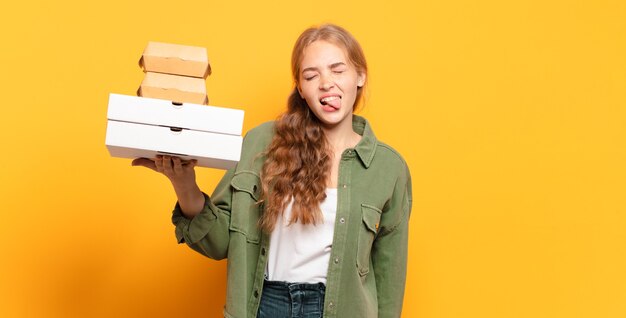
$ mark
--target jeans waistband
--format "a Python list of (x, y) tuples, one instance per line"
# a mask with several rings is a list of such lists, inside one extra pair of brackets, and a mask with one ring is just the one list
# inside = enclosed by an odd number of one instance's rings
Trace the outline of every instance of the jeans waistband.
[(295, 283), (280, 281), (276, 281), (264, 280), (264, 286), (277, 288), (291, 291), (296, 290), (310, 290), (325, 291), (325, 284), (320, 282), (321, 283)]

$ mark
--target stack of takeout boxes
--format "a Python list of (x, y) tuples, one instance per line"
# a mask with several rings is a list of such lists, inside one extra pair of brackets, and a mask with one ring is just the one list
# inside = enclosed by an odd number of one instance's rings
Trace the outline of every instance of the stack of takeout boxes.
[(208, 105), (205, 80), (211, 73), (211, 69), (205, 48), (155, 42), (149, 42), (139, 62), (140, 67), (145, 71), (145, 77), (137, 93), (138, 96), (171, 100), (177, 102), (183, 102)]
[(150, 42), (143, 53), (139, 63), (146, 74), (137, 93), (139, 97), (116, 94), (109, 95), (106, 146), (112, 156), (126, 158), (153, 158), (157, 155), (161, 154), (178, 156), (185, 160), (196, 159), (199, 166), (227, 169), (234, 167), (239, 160), (241, 151), (243, 118), (245, 112), (236, 109), (208, 106), (205, 78), (212, 73), (205, 48), (154, 42)]

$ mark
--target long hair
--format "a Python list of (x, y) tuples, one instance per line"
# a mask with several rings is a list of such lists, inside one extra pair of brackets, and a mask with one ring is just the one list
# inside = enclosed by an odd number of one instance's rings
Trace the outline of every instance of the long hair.
[[(367, 64), (362, 50), (356, 39), (346, 30), (330, 23), (305, 30), (296, 41), (292, 53), (291, 63), (294, 88), (288, 99), (287, 111), (279, 117), (275, 123), (275, 134), (265, 153), (266, 157), (261, 173), (264, 212), (259, 221), (259, 227), (268, 234), (272, 231), (278, 219), (293, 198), (291, 223), (316, 224), (323, 218), (319, 205), (326, 198), (325, 191), (330, 174), (332, 160), (332, 153), (319, 120), (310, 109), (307, 103), (300, 95), (297, 89), (301, 63), (305, 49), (314, 42), (320, 40), (328, 41), (344, 49), (349, 60), (360, 74), (367, 75)], [(357, 89), (356, 99), (353, 111), (361, 101), (365, 85)]]

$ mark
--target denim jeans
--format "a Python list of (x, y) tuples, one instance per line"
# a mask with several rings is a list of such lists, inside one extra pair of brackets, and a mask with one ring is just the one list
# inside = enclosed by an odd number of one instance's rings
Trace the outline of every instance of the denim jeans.
[(325, 289), (325, 285), (321, 283), (314, 284), (300, 283), (291, 283), (265, 280), (258, 313), (257, 318), (319, 318), (323, 316), (323, 312)]

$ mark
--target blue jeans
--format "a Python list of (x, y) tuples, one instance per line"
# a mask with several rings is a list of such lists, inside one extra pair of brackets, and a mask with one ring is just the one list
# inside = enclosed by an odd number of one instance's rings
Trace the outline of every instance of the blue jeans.
[(323, 316), (323, 312), (325, 289), (325, 285), (322, 283), (312, 284), (271, 281), (265, 280), (257, 318), (319, 318)]

